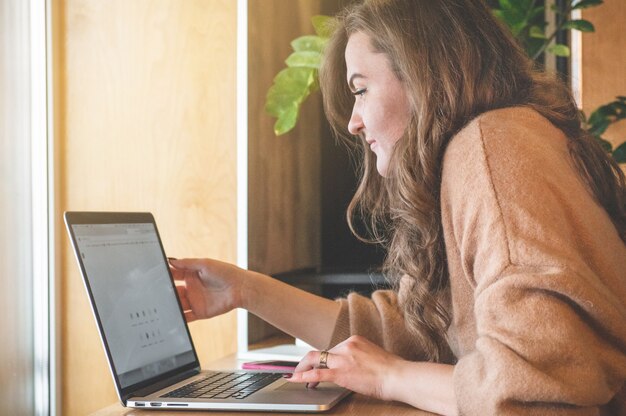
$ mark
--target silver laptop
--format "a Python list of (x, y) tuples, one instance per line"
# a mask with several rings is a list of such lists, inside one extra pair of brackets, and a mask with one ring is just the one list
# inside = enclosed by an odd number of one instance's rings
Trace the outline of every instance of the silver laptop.
[(201, 409), (260, 411), (316, 412), (328, 410), (350, 392), (331, 383), (322, 383), (315, 389), (308, 389), (303, 385), (290, 383), (284, 380), (281, 373), (236, 370), (228, 372), (202, 371), (177, 295), (153, 216), (146, 213), (66, 212), (65, 221), (80, 268), (119, 398), (124, 406), (140, 408)]

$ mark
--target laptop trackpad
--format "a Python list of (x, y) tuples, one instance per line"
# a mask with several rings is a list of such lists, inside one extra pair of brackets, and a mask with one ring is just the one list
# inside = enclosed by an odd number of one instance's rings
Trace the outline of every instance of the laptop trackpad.
[(293, 391), (304, 392), (302, 391), (311, 392), (328, 392), (330, 391), (335, 392), (340, 391), (344, 389), (334, 384), (325, 382), (321, 383), (314, 388), (310, 389), (306, 387), (306, 383), (295, 383), (287, 382), (279, 386), (273, 391)]

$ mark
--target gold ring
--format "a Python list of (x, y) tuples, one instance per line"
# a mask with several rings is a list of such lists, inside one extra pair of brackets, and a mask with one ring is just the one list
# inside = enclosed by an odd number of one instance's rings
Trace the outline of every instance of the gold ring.
[(320, 352), (320, 357), (318, 367), (320, 369), (328, 369), (327, 362), (328, 355), (328, 351), (323, 350), (323, 351)]

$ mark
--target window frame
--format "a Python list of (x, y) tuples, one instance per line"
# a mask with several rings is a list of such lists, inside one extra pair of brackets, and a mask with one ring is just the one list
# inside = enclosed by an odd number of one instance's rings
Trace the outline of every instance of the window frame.
[(57, 284), (55, 280), (55, 231), (56, 217), (54, 185), (55, 177), (52, 92), (52, 71), (51, 0), (30, 0), (29, 6), (30, 32), (30, 74), (31, 166), (32, 252), (32, 267), (33, 289), (32, 297), (33, 331), (33, 378), (34, 410), (36, 415), (53, 415), (60, 414), (57, 370), (58, 366), (56, 311), (56, 302)]

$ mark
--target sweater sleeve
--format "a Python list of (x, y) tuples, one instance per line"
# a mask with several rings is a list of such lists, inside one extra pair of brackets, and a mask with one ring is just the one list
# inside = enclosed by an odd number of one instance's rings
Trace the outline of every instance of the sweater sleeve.
[(617, 401), (626, 379), (626, 289), (625, 285), (626, 249), (606, 213), (593, 199), (569, 162), (565, 137), (546, 120), (530, 110), (498, 110), (480, 118), (453, 140), (445, 154), (442, 188), (442, 210), (451, 275), (462, 276), (473, 293), (468, 296), (475, 323), (471, 345), (467, 345), (454, 370), (454, 385), (460, 414), (469, 416), (491, 414), (524, 415), (573, 415), (622, 414), (625, 409)]
[[(389, 351), (405, 359), (415, 361), (424, 360), (425, 356), (422, 348), (406, 325), (398, 294), (391, 290), (378, 290), (373, 293), (370, 299), (355, 293), (351, 293), (344, 299), (339, 299), (341, 308), (330, 343), (329, 348), (334, 346), (353, 335), (360, 335)], [(399, 286), (401, 293), (403, 285)]]

